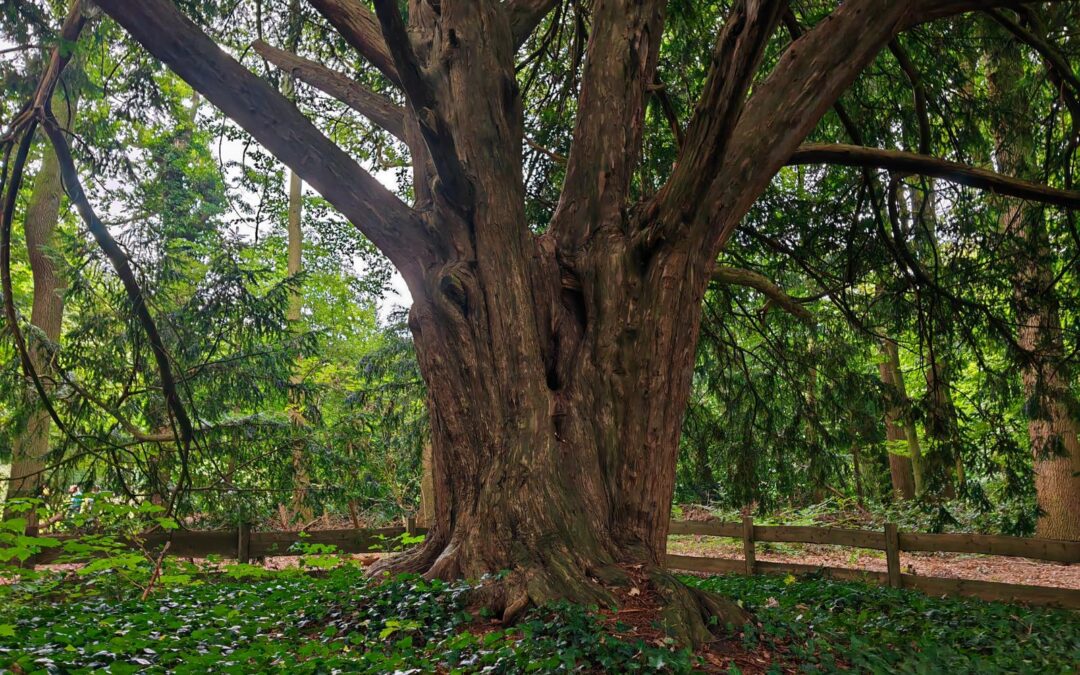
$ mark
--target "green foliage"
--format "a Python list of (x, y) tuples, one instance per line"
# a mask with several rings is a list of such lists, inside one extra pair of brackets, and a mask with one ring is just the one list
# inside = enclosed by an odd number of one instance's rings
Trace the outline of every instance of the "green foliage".
[[(103, 594), (92, 580), (59, 581), (43, 578), (0, 589), (0, 667), (49, 670), (108, 669), (112, 672), (198, 672), (209, 668), (226, 672), (452, 672), (647, 672), (690, 673), (697, 668), (696, 657), (686, 650), (648, 644), (610, 632), (588, 608), (562, 603), (534, 610), (509, 629), (469, 614), (464, 608), (470, 585), (428, 582), (412, 575), (375, 582), (356, 566), (345, 565), (315, 576), (296, 569), (274, 572), (255, 566), (233, 565), (202, 583), (162, 588), (142, 602), (133, 588), (120, 595)], [(797, 665), (801, 672), (832, 672), (842, 667), (873, 673), (974, 672), (1071, 673), (1080, 655), (1080, 619), (1067, 612), (974, 601), (933, 599), (914, 592), (810, 579), (731, 576), (683, 581), (736, 598), (755, 614), (755, 622), (742, 628), (743, 647), (767, 650), (780, 662)]]
[[(216, 672), (444, 672), (690, 672), (693, 661), (688, 652), (607, 635), (587, 608), (563, 604), (531, 612), (520, 625), (505, 630), (476, 619), (462, 609), (468, 585), (426, 581), (411, 575), (380, 583), (372, 581), (355, 566), (344, 566), (317, 577), (296, 571), (247, 575), (235, 567), (222, 578), (202, 584), (165, 589), (144, 602), (131, 595), (111, 600), (96, 596), (43, 598), (0, 604), (0, 668), (17, 665), (25, 671), (48, 670), (107, 669), (111, 672), (198, 672), (212, 669)], [(63, 592), (75, 590), (67, 583)]]
[(43, 512), (41, 499), (19, 498), (5, 504), (5, 511), (10, 516), (0, 522), (0, 574), (10, 565), (20, 566), (33, 556), (45, 550), (59, 547), (62, 543), (55, 538), (44, 536), (31, 536), (26, 534), (27, 525), (33, 511)]
[(25, 534), (28, 521), (25, 515), (37, 509), (39, 523), (48, 512), (38, 499), (17, 499), (8, 504), (9, 517), (0, 522), (0, 576), (16, 580), (38, 581), (50, 578), (50, 574), (24, 565), (35, 555), (51, 549), (56, 555), (55, 564), (78, 564), (74, 576), (88, 579), (95, 592), (121, 595), (136, 587), (147, 593), (156, 586), (183, 585), (191, 582), (201, 568), (179, 559), (162, 556), (161, 551), (147, 546), (145, 533), (155, 530), (165, 532), (177, 529), (179, 523), (165, 514), (165, 507), (146, 502), (133, 505), (117, 499), (110, 493), (98, 492), (85, 502), (79, 512), (69, 514), (68, 525), (76, 534), (61, 540), (55, 537)]
[(404, 532), (392, 538), (382, 534), (378, 534), (374, 536), (376, 543), (371, 546), (371, 549), (375, 551), (398, 552), (405, 550), (423, 542), (425, 538), (424, 534), (415, 535), (408, 532)]
[(845, 583), (809, 579), (795, 583), (794, 578), (729, 576), (704, 579), (687, 577), (686, 582), (739, 599), (754, 615), (757, 624), (745, 627), (743, 642), (751, 647), (761, 644), (790, 653), (804, 672), (833, 672), (843, 663), (861, 672), (890, 673), (970, 672), (987, 673), (1073, 673), (1080, 660), (1080, 618), (1072, 612), (968, 600), (931, 598), (920, 593), (873, 586), (853, 582)]

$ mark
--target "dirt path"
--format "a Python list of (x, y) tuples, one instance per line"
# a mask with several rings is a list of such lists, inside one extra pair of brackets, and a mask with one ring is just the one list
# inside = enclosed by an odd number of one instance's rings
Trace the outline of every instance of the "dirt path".
[[(1019, 558), (948, 553), (901, 553), (901, 562), (905, 573), (948, 578), (961, 578), (1008, 583), (1080, 589), (1080, 565), (1059, 564)], [(834, 546), (805, 544), (776, 544), (758, 543), (756, 549), (757, 560), (849, 568), (885, 572), (887, 568), (883, 552)], [(668, 552), (673, 554), (742, 559), (742, 543), (729, 543), (713, 538), (697, 536), (673, 536), (669, 541)]]

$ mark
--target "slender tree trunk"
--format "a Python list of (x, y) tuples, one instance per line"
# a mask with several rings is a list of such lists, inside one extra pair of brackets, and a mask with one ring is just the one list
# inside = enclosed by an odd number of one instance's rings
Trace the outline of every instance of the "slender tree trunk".
[[(299, 390), (302, 380), (299, 372), (300, 364), (296, 364), (290, 380), (289, 399), (289, 415), (294, 425), (295, 438), (292, 442), (291, 456), (294, 474), (294, 488), (291, 507), (292, 514), (305, 522), (310, 522), (314, 514), (307, 501), (310, 479), (307, 461), (304, 429), (307, 425), (303, 410), (304, 402)], [(287, 275), (294, 278), (302, 269), (302, 181), (296, 173), (289, 171), (289, 178)], [(299, 288), (293, 288), (290, 293), (286, 319), (295, 332), (300, 325), (303, 297)]]
[[(57, 158), (51, 147), (45, 143), (40, 168), (35, 178), (25, 217), (25, 235), (34, 288), (30, 323), (42, 332), (49, 344), (33, 345), (29, 354), (38, 373), (47, 377), (52, 367), (52, 348), (60, 340), (64, 304), (62, 295), (65, 285), (48, 250), (53, 242), (53, 235), (58, 224), (60, 207), (63, 190)], [(35, 409), (30, 415), (25, 431), (15, 439), (12, 450), (11, 480), (7, 484), (7, 499), (37, 496), (40, 492), (45, 464), (44, 459), (49, 449), (50, 417), (44, 409)], [(76, 98), (69, 103), (58, 95), (54, 108), (57, 120), (61, 127), (69, 128), (75, 116)], [(32, 533), (37, 531), (36, 515), (31, 510), (27, 530)]]
[(812, 498), (816, 504), (825, 500), (829, 469), (829, 460), (824, 449), (821, 444), (818, 432), (818, 412), (817, 389), (818, 371), (816, 363), (817, 355), (817, 349), (815, 341), (811, 338), (809, 351), (810, 357), (815, 364), (811, 368), (808, 375), (805, 397), (807, 409), (807, 421), (805, 427), (807, 446), (811, 454), (809, 468), (809, 473), (812, 485)]
[(714, 496), (717, 483), (709, 454), (709, 444), (703, 439), (698, 439), (693, 443), (693, 447), (697, 466), (697, 472), (696, 479), (698, 484), (704, 490), (700, 493), (706, 503), (711, 502)]
[[(925, 424), (926, 437), (930, 442), (929, 451), (923, 456), (924, 472), (933, 488), (939, 490), (942, 497), (955, 498), (956, 487), (962, 484), (963, 473), (957, 413), (952, 397), (949, 369), (948, 338), (952, 333), (948, 309), (933, 301), (926, 314), (927, 328), (923, 336), (927, 363), (924, 373), (927, 386), (928, 412)], [(930, 274), (936, 277), (938, 273), (937, 203), (933, 179), (926, 179), (927, 189), (925, 193), (915, 190), (912, 194), (913, 220), (921, 235), (917, 232), (916, 239), (922, 239), (925, 243)]]
[(963, 467), (962, 458), (959, 452), (959, 435), (956, 411), (952, 398), (948, 370), (948, 361), (935, 351), (930, 353), (925, 371), (930, 408), (926, 426), (927, 437), (935, 444), (927, 469), (934, 474), (935, 481), (939, 483), (942, 496), (952, 498), (956, 496), (956, 489), (963, 487)]
[(857, 504), (861, 507), (865, 507), (865, 498), (861, 467), (861, 446), (857, 439), (852, 442), (851, 450), (853, 466), (853, 476), (856, 490)]
[[(1017, 240), (1016, 265), (1013, 277), (1013, 299), (1018, 327), (1017, 342), (1023, 351), (1020, 356), (1020, 372), (1029, 420), (1028, 430), (1033, 456), (1036, 493), (1040, 512), (1036, 528), (1039, 537), (1080, 541), (1080, 428), (1072, 411), (1077, 410), (1077, 403), (1070, 387), (1071, 377), (1065, 365), (1065, 352), (1057, 293), (1054, 286), (1053, 255), (1042, 207), (1011, 200), (1001, 214), (1001, 228)], [(1031, 126), (1022, 118), (996, 119), (996, 159), (1002, 170), (1023, 178), (1036, 178), (1035, 143)], [(1023, 77), (1020, 51), (1014, 46), (997, 53), (992, 62), (990, 82), (993, 94), (1006, 111), (1027, 111), (1029, 106), (1017, 84)]]
[(896, 497), (907, 500), (912, 499), (917, 495), (913, 458), (910, 454), (906, 455), (897, 454), (893, 449), (895, 442), (908, 440), (904, 418), (903, 397), (901, 393), (901, 386), (896, 379), (899, 369), (894, 367), (894, 359), (898, 363), (896, 343), (884, 337), (881, 341), (881, 360), (879, 364), (879, 372), (882, 383), (891, 389), (894, 398), (885, 412), (886, 438), (889, 448), (888, 454), (892, 486)]
[(925, 489), (924, 465), (917, 427), (911, 413), (911, 401), (907, 394), (903, 373), (899, 357), (898, 343), (889, 340), (889, 350), (892, 381), (900, 398), (903, 409), (903, 422), (904, 432), (913, 472), (913, 478), (916, 496), (922, 495)]
[[(290, 379), (289, 400), (289, 414), (294, 426), (295, 436), (292, 443), (291, 456), (294, 474), (294, 487), (291, 506), (291, 515), (304, 523), (312, 522), (313, 511), (307, 500), (311, 482), (306, 452), (304, 402), (299, 390), (302, 383), (298, 362)], [(292, 279), (302, 272), (303, 234), (302, 230), (303, 186), (301, 177), (290, 169), (288, 183), (287, 239), (287, 275)], [(286, 47), (293, 52), (297, 51), (302, 29), (299, 0), (290, 0), (289, 33)], [(295, 333), (300, 327), (303, 302), (303, 295), (300, 288), (294, 286), (290, 293), (286, 319)], [(283, 93), (287, 98), (294, 99), (296, 82), (291, 73), (284, 78)]]

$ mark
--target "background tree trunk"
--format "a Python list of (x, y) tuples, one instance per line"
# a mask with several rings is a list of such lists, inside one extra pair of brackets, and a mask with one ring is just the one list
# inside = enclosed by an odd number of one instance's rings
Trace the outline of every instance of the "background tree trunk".
[[(1070, 388), (1071, 379), (1065, 364), (1065, 352), (1053, 266), (1053, 256), (1043, 210), (1040, 205), (1009, 201), (1001, 215), (1001, 229), (1017, 239), (1016, 265), (1013, 277), (1013, 299), (1018, 327), (1017, 341), (1022, 351), (1020, 369), (1029, 420), (1028, 430), (1034, 461), (1035, 485), (1040, 512), (1035, 532), (1041, 537), (1080, 541), (1080, 429), (1072, 413), (1079, 408)], [(992, 56), (990, 83), (993, 94), (1001, 104), (1009, 104), (1010, 116), (995, 119), (995, 156), (1002, 170), (1022, 178), (1037, 177), (1033, 127), (1025, 118), (1015, 118), (1016, 112), (1029, 109), (1020, 89), (1015, 86), (1023, 77), (1022, 55), (1014, 42), (1012, 48), (997, 52)]]
[(891, 401), (885, 412), (886, 440), (889, 447), (888, 455), (891, 481), (895, 495), (902, 499), (911, 500), (917, 495), (913, 458), (910, 454), (902, 455), (893, 451), (893, 443), (899, 441), (907, 441), (907, 431), (904, 421), (904, 411), (901, 402), (902, 398), (901, 388), (895, 380), (900, 368), (894, 366), (894, 355), (896, 355), (895, 362), (898, 366), (898, 357), (896, 343), (886, 338), (880, 340), (881, 350), (881, 360), (879, 364), (879, 372), (882, 383), (891, 390), (892, 395), (900, 399)]
[[(28, 256), (33, 278), (32, 325), (39, 329), (50, 345), (32, 344), (30, 355), (35, 369), (46, 378), (52, 368), (51, 348), (60, 340), (64, 306), (62, 294), (65, 284), (49, 251), (58, 222), (63, 189), (56, 155), (48, 144), (44, 144), (40, 169), (35, 178), (25, 217), (25, 234)], [(11, 481), (7, 483), (7, 499), (38, 496), (42, 483), (45, 457), (49, 450), (50, 417), (44, 409), (35, 409), (30, 415), (25, 431), (15, 439), (12, 450)], [(74, 95), (70, 102), (58, 95), (53, 106), (60, 127), (70, 129), (76, 113), (77, 99)], [(27, 529), (31, 534), (37, 530), (36, 515), (31, 510)]]
[[(300, 391), (302, 380), (300, 373), (301, 363), (296, 363), (290, 382), (288, 406), (290, 418), (294, 426), (294, 438), (291, 451), (294, 487), (290, 508), (290, 518), (297, 519), (304, 525), (313, 520), (313, 510), (307, 502), (311, 479), (306, 454), (306, 435), (303, 429), (307, 424), (304, 412), (304, 401)], [(294, 279), (302, 272), (303, 234), (302, 227), (303, 199), (303, 185), (301, 177), (294, 171), (288, 170), (287, 250), (287, 276)], [(290, 0), (287, 48), (294, 53), (298, 50), (302, 29), (302, 19), (298, 0)], [(303, 302), (303, 292), (297, 285), (290, 290), (286, 318), (294, 333), (302, 330), (301, 321)], [(290, 73), (284, 76), (282, 91), (287, 98), (294, 99), (296, 83), (294, 76)]]
[[(924, 425), (929, 448), (923, 455), (924, 475), (930, 488), (937, 491), (945, 498), (955, 497), (957, 487), (962, 486), (963, 473), (957, 412), (952, 397), (949, 369), (949, 340), (952, 333), (949, 311), (937, 298), (932, 296), (925, 314), (926, 324), (922, 334), (926, 364), (924, 375), (927, 386), (927, 413)], [(916, 227), (916, 240), (922, 240), (926, 259), (932, 261), (928, 273), (936, 282), (940, 275), (938, 267), (937, 203), (933, 179), (925, 179), (926, 191), (912, 190), (913, 221)]]

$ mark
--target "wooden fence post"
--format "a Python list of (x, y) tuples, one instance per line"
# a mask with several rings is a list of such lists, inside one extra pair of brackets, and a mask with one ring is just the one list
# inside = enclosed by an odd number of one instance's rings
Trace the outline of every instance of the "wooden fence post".
[(744, 516), (742, 521), (743, 527), (742, 533), (745, 564), (745, 573), (748, 575), (753, 575), (755, 570), (755, 553), (754, 530), (753, 520), (751, 516)]
[(899, 554), (899, 547), (898, 528), (895, 523), (885, 523), (885, 537), (886, 555), (889, 585), (894, 588), (901, 588), (901, 566)]
[(239, 563), (249, 563), (250, 557), (251, 523), (243, 522), (238, 527), (237, 552), (237, 559)]

